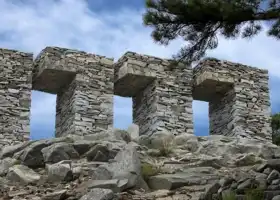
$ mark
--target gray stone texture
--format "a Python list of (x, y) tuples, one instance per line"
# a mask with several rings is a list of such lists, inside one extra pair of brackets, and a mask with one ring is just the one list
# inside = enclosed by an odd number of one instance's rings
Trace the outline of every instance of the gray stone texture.
[(115, 95), (126, 97), (132, 97), (133, 101), (133, 122), (140, 126), (139, 135), (151, 134), (157, 131), (165, 130), (170, 131), (174, 134), (184, 133), (193, 133), (192, 102), (192, 71), (191, 67), (180, 64), (170, 70), (170, 60), (144, 55), (137, 54), (132, 52), (128, 52), (122, 57), (121, 57), (115, 65), (115, 80), (114, 91)]
[(272, 131), (270, 125), (270, 115), (271, 113), (268, 80), (269, 78), (268, 71), (243, 65), (242, 64), (208, 58), (200, 62), (194, 69), (193, 75), (194, 79), (194, 85), (193, 96), (195, 100), (209, 101), (210, 134), (217, 135), (234, 136), (238, 136), (250, 138), (263, 139), (271, 140)]
[(115, 64), (112, 59), (81, 51), (56, 47), (45, 47), (33, 62), (31, 54), (12, 50), (0, 49), (0, 110), (0, 150), (3, 146), (17, 144), (27, 140), (29, 135), (30, 99), (32, 89), (57, 95), (56, 116), (56, 137), (61, 137), (69, 135), (84, 136), (92, 136), (112, 131), (113, 121), (113, 95), (133, 98), (133, 122), (139, 126), (139, 135), (150, 135), (159, 131), (168, 131), (175, 135), (187, 133), (193, 134), (193, 115), (192, 104), (193, 100), (209, 101), (210, 134), (217, 135), (245, 137), (261, 140), (271, 140), (270, 113), (271, 115), (268, 82), (268, 71), (251, 67), (236, 63), (214, 59), (203, 59), (194, 69), (181, 63), (172, 68), (169, 67), (171, 60), (129, 52), (125, 53)]
[(29, 140), (30, 124), (29, 118), (30, 114), (31, 98), (31, 92), (32, 82), (31, 84), (33, 54), (29, 53), (26, 53), (14, 50), (4, 49), (0, 49), (0, 149), (4, 146), (18, 144), (24, 141)]
[(33, 79), (33, 89), (54, 94), (57, 94), (56, 121), (56, 137), (59, 137), (72, 134), (81, 135), (91, 134), (104, 131), (112, 128), (113, 122), (113, 60), (105, 57), (80, 51), (56, 47), (46, 47), (37, 57), (34, 62)]

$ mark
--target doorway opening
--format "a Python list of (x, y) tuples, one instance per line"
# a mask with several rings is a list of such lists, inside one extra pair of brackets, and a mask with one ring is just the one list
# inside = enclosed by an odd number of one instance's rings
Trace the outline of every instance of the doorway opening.
[(33, 90), (31, 94), (31, 104), (30, 125), (30, 131), (31, 129), (30, 138), (32, 140), (36, 140), (43, 139), (54, 138), (55, 134), (55, 130), (56, 108), (56, 95), (55, 95), (48, 93)]
[(194, 130), (194, 134), (197, 136), (209, 136), (209, 103), (204, 101), (202, 101), (194, 100), (192, 104), (193, 106), (193, 112)]
[(123, 97), (115, 95), (114, 96), (113, 102), (114, 100), (113, 107), (113, 124), (114, 128), (127, 130), (127, 129), (133, 122), (133, 115), (132, 102), (132, 98)]

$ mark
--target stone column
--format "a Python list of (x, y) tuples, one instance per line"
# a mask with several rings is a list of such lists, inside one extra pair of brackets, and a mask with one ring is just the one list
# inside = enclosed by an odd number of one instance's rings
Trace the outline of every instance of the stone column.
[(232, 62), (213, 59), (204, 59), (198, 66), (194, 68), (194, 98), (198, 100), (209, 101), (210, 134), (214, 134), (230, 136), (237, 136), (262, 140), (271, 140), (272, 136), (272, 131), (270, 125), (270, 117), (271, 113), (268, 80), (268, 71)]
[(33, 55), (30, 53), (26, 53), (14, 50), (0, 49), (0, 149), (4, 146), (8, 145), (12, 145), (17, 144), (29, 140), (30, 128), (30, 119), (31, 93), (31, 87), (32, 69)]
[(54, 47), (46, 47), (37, 58), (35, 64), (33, 87), (37, 90), (57, 94), (56, 133), (56, 137), (66, 136), (70, 134), (77, 135), (87, 135), (105, 131), (112, 129), (113, 123), (113, 59), (109, 59), (102, 56), (99, 56), (80, 51)]
[(115, 95), (133, 98), (133, 122), (139, 126), (140, 130), (140, 135), (146, 134), (150, 135), (157, 131), (166, 130), (171, 132), (176, 135), (183, 133), (193, 133), (192, 99), (192, 69), (188, 66), (184, 66), (181, 64), (172, 69), (169, 68), (170, 60), (163, 59), (150, 56), (137, 54), (132, 52), (127, 52), (115, 65)]

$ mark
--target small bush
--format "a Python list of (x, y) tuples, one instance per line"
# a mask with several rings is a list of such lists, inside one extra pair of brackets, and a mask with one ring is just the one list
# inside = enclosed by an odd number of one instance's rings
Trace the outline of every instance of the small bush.
[(159, 152), (160, 152), (159, 156), (169, 156), (173, 151), (173, 146), (174, 148), (173, 141), (173, 140), (166, 138), (162, 140), (162, 144), (160, 148), (159, 147)]
[(143, 178), (145, 178), (143, 179), (147, 181), (150, 176), (154, 176), (158, 174), (160, 170), (159, 169), (158, 167), (148, 163), (142, 163), (141, 166), (141, 172)]
[(250, 189), (245, 192), (245, 200), (263, 200), (264, 198), (264, 191), (262, 189), (258, 188), (254, 189)]
[(222, 198), (222, 200), (237, 200), (236, 194), (232, 191), (227, 191), (229, 192), (223, 193)]

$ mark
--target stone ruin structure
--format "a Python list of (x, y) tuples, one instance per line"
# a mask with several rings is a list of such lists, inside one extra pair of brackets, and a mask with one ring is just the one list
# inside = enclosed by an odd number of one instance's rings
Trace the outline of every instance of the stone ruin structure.
[(264, 140), (271, 140), (270, 115), (270, 103), (268, 81), (268, 71), (251, 67), (236, 63), (209, 58), (201, 61), (196, 67), (186, 66), (181, 63), (171, 70), (169, 66), (171, 60), (163, 59), (131, 52), (125, 53), (116, 63), (110, 58), (80, 51), (56, 47), (47, 47), (33, 60), (33, 54), (12, 50), (0, 49), (0, 148), (6, 145), (16, 144), (29, 139), (30, 123), (31, 90), (37, 90), (57, 95), (56, 118), (56, 129), (55, 136), (59, 137), (71, 134), (81, 135), (92, 134), (113, 129), (113, 95), (133, 98), (133, 120), (140, 128), (140, 134), (151, 134), (156, 131), (163, 130), (171, 130), (173, 134), (188, 133), (193, 133), (193, 113), (192, 104), (193, 100), (209, 101), (210, 135), (239, 136)]

